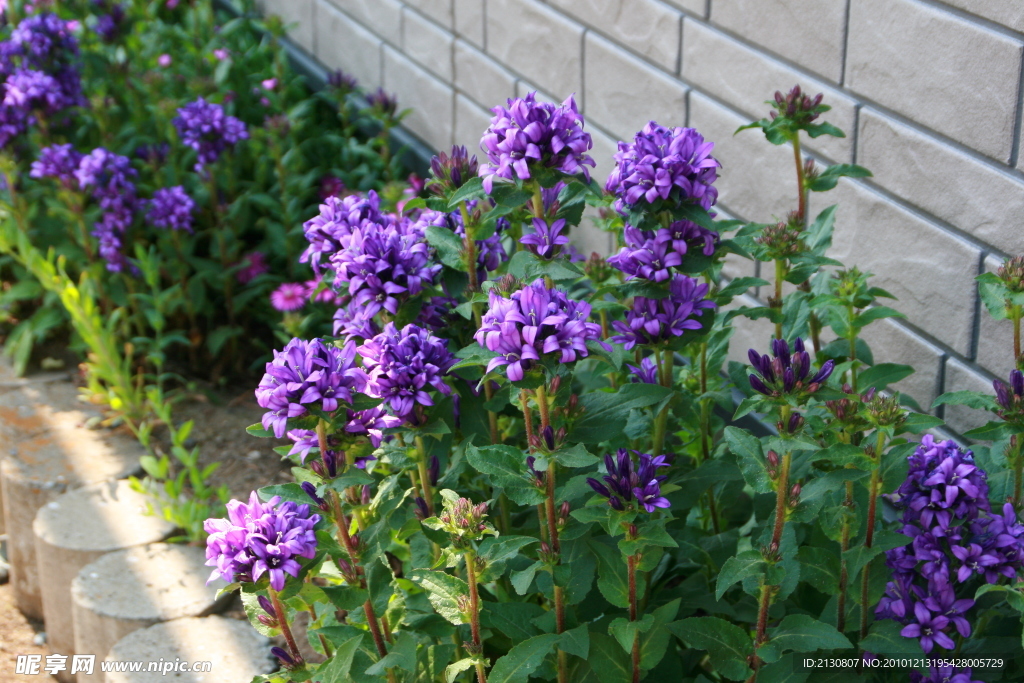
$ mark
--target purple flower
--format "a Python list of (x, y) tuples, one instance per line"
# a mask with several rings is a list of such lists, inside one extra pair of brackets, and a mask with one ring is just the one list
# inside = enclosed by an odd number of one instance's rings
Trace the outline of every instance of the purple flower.
[(91, 190), (92, 195), (103, 211), (101, 220), (95, 224), (92, 233), (98, 240), (100, 254), (106, 262), (107, 269), (113, 272), (120, 272), (130, 265), (121, 251), (123, 236), (132, 223), (137, 205), (136, 190), (133, 179), (137, 174), (127, 157), (115, 154), (103, 148), (98, 148), (81, 158), (75, 175), (82, 190)]
[(296, 338), (289, 342), (283, 350), (274, 352), (274, 360), (266, 364), (266, 372), (255, 392), (258, 404), (267, 410), (262, 419), (263, 428), (274, 431), (276, 438), (283, 438), (287, 428), (287, 420), (307, 414), (306, 405), (318, 405), (323, 412), (331, 413), (338, 409), (340, 400), (351, 404), (351, 390), (361, 376), (355, 366), (355, 346), (351, 342), (341, 349), (317, 339), (306, 341)]
[(626, 365), (631, 371), (631, 382), (636, 383), (658, 384), (658, 366), (653, 356), (647, 356), (641, 360), (640, 366), (636, 366), (629, 364)]
[(710, 155), (715, 143), (706, 142), (696, 130), (689, 128), (665, 128), (652, 121), (635, 135), (633, 143), (618, 142), (618, 152), (613, 156), (617, 164), (606, 182), (606, 190), (618, 197), (617, 208), (624, 210), (625, 206), (634, 206), (643, 201), (651, 205), (659, 200), (670, 201), (677, 204), (695, 203), (707, 210), (717, 201), (717, 190), (713, 185), (717, 177), (717, 169), (721, 164)]
[[(402, 419), (388, 414), (382, 406), (361, 411), (349, 411), (348, 418), (345, 428), (346, 433), (359, 435), (360, 434), (366, 435), (375, 449), (379, 447), (384, 439), (383, 430), (397, 427), (402, 424)], [(357, 461), (356, 467), (365, 467), (365, 463)]]
[(415, 405), (431, 406), (434, 402), (427, 390), (431, 387), (445, 395), (452, 391), (442, 378), (456, 361), (447, 348), (448, 341), (433, 336), (427, 331), (413, 324), (398, 330), (394, 323), (388, 323), (382, 332), (358, 347), (358, 351), (362, 358), (365, 372), (365, 392), (369, 395), (382, 399), (396, 415), (406, 421), (413, 421)]
[(945, 616), (932, 614), (923, 603), (919, 602), (914, 605), (914, 615), (916, 620), (903, 628), (900, 633), (905, 637), (919, 638), (922, 648), (926, 653), (930, 653), (936, 644), (947, 649), (953, 649), (955, 645), (954, 641), (944, 631), (950, 622)]
[(567, 224), (564, 219), (556, 220), (549, 224), (544, 218), (532, 218), (533, 232), (520, 238), (519, 242), (527, 246), (529, 251), (544, 259), (551, 259), (558, 255), (561, 250), (561, 246), (568, 244), (569, 240), (568, 236), (560, 234)]
[(1009, 421), (1018, 422), (1024, 420), (1024, 373), (1016, 369), (1009, 374), (1009, 385), (997, 380), (992, 381), (996, 395), (996, 399), (1002, 410), (998, 411), (999, 416)]
[(249, 136), (245, 124), (237, 118), (227, 115), (220, 105), (207, 102), (204, 98), (200, 98), (178, 109), (178, 116), (172, 121), (183, 143), (197, 152), (198, 158), (194, 169), (201, 174), (206, 166), (215, 162), (223, 152)]
[(118, 37), (125, 23), (126, 17), (125, 7), (119, 3), (113, 3), (109, 4), (104, 0), (94, 0), (94, 4), (98, 10), (105, 10), (109, 13), (98, 15), (95, 30), (103, 42), (108, 43), (114, 42)]
[(543, 278), (515, 292), (507, 299), (501, 296), (494, 287), (489, 292), (489, 309), (483, 317), (481, 326), (474, 337), (480, 345), (499, 354), (487, 365), (487, 373), (500, 366), (507, 366), (507, 376), (512, 381), (519, 381), (543, 354), (560, 353), (559, 362), (568, 363), (588, 355), (586, 341), (600, 338), (600, 324), (586, 322), (590, 312), (590, 304), (569, 299), (565, 293), (556, 289), (548, 289)]
[(509, 99), (506, 107), (496, 107), (491, 110), (494, 114), (480, 144), (490, 163), (479, 166), (479, 175), (483, 177), (485, 192), (491, 193), (495, 177), (525, 180), (532, 179), (530, 165), (549, 167), (570, 175), (581, 174), (589, 182), (589, 172), (586, 166), (595, 166), (594, 161), (586, 152), (592, 148), (592, 137), (583, 131), (583, 119), (578, 112), (574, 98), (570, 97), (560, 106), (536, 101), (536, 93), (530, 93), (524, 98)]
[(618, 254), (609, 258), (607, 262), (630, 277), (638, 277), (656, 282), (667, 280), (672, 274), (671, 268), (681, 266), (687, 253), (692, 249), (698, 249), (706, 256), (712, 255), (718, 242), (718, 233), (708, 230), (688, 221), (678, 221), (665, 228), (661, 228), (657, 232), (643, 231), (627, 225), (624, 232), (626, 246), (622, 247)]
[(367, 102), (371, 108), (384, 115), (392, 116), (397, 112), (398, 104), (396, 96), (388, 93), (382, 88), (378, 88), (375, 92), (369, 93), (366, 97)]
[(236, 277), (240, 283), (247, 284), (259, 276), (269, 271), (269, 267), (266, 261), (265, 255), (261, 252), (255, 251), (245, 256), (242, 262), (245, 265), (237, 271)]
[(468, 180), (478, 174), (479, 166), (476, 156), (471, 156), (465, 146), (453, 146), (450, 155), (443, 152), (431, 158), (431, 168), (432, 180), (427, 184), (427, 188), (439, 194), (448, 191), (453, 191), (459, 188)]
[(614, 509), (623, 510), (634, 500), (649, 513), (658, 508), (670, 508), (670, 502), (661, 495), (660, 485), (668, 477), (655, 474), (659, 468), (668, 466), (665, 456), (654, 456), (633, 451), (640, 461), (636, 464), (627, 449), (619, 449), (614, 459), (610, 454), (605, 456), (605, 467), (607, 474), (602, 477), (605, 483), (589, 477), (587, 482), (595, 492), (609, 499), (609, 503)]
[(174, 230), (184, 230), (192, 234), (193, 213), (195, 209), (195, 203), (182, 186), (174, 186), (156, 190), (149, 204), (149, 210), (146, 217), (148, 221), (153, 227)]
[(785, 394), (804, 391), (812, 393), (830, 376), (834, 367), (834, 361), (829, 360), (824, 363), (819, 371), (808, 380), (811, 368), (811, 357), (805, 350), (803, 341), (799, 337), (795, 340), (792, 354), (788, 343), (783, 339), (772, 339), (772, 356), (760, 355), (753, 349), (748, 350), (748, 358), (756, 373), (749, 376), (750, 385), (755, 390), (767, 396), (775, 398)]
[(5, 91), (2, 107), (22, 111), (28, 123), (32, 122), (31, 117), (35, 112), (50, 117), (71, 105), (60, 83), (52, 76), (39, 70), (20, 68), (8, 77), (5, 84)]
[(277, 310), (283, 312), (288, 312), (300, 310), (308, 303), (308, 292), (305, 283), (285, 283), (281, 285), (270, 294), (270, 301), (272, 306)]
[(362, 340), (371, 338), (378, 334), (379, 330), (371, 317), (366, 317), (362, 311), (354, 307), (348, 306), (339, 306), (333, 317), (333, 332), (334, 336), (343, 338), (346, 343), (353, 338)]
[(389, 223), (392, 219), (381, 213), (379, 196), (372, 189), (366, 196), (354, 195), (342, 198), (333, 194), (327, 196), (319, 208), (321, 213), (303, 224), (305, 238), (310, 243), (299, 259), (301, 263), (309, 262), (315, 273), (320, 273), (320, 261), (329, 257), (346, 246), (354, 228), (366, 222), (381, 224)]
[(81, 154), (77, 152), (71, 144), (57, 144), (41, 148), (38, 160), (33, 162), (31, 167), (30, 176), (37, 179), (46, 177), (55, 178), (67, 189), (71, 189), (77, 185), (75, 173), (82, 158)]
[(683, 335), (686, 330), (701, 329), (701, 324), (696, 318), (701, 316), (704, 310), (717, 306), (714, 302), (705, 298), (709, 286), (682, 274), (676, 274), (670, 284), (668, 297), (657, 299), (638, 296), (634, 298), (633, 308), (627, 312), (624, 321), (613, 321), (613, 328), (619, 333), (612, 337), (611, 341), (624, 344), (628, 351), (638, 344), (657, 344)]
[(316, 514), (311, 515), (307, 504), (298, 505), (290, 501), (282, 503), (279, 496), (275, 496), (266, 503), (261, 503), (256, 493), (252, 491), (248, 504), (233, 499), (227, 505), (228, 519), (207, 519), (203, 527), (209, 535), (207, 540), (206, 565), (214, 568), (208, 583), (220, 577), (230, 583), (235, 581), (254, 582), (266, 574), (274, 591), (283, 591), (286, 574), (296, 578), (302, 569), (296, 558), (312, 558), (316, 556), (317, 543), (314, 528), (321, 518)]

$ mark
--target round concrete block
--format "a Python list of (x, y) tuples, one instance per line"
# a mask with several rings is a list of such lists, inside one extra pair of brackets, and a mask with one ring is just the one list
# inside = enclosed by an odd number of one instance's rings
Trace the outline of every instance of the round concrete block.
[(184, 664), (192, 667), (198, 662), (210, 662), (209, 671), (175, 671), (171, 669), (164, 675), (161, 669), (147, 672), (145, 663), (141, 672), (124, 672), (108, 671), (105, 675), (105, 683), (213, 683), (219, 681), (243, 682), (275, 669), (269, 654), (270, 641), (256, 632), (248, 622), (216, 616), (178, 619), (135, 631), (116, 643), (106, 658), (107, 663), (150, 662), (163, 667)]
[(81, 569), (107, 553), (163, 540), (173, 532), (174, 526), (160, 517), (146, 515), (148, 497), (133, 491), (126, 480), (91, 485), (62, 495), (40, 509), (33, 524), (44, 618), (50, 649), (56, 654), (70, 655), (75, 653), (70, 589), (72, 582)]
[[(224, 583), (208, 586), (205, 582), (210, 570), (205, 564), (205, 551), (198, 547), (158, 543), (106, 554), (82, 568), (71, 584), (71, 591), (75, 652), (96, 655), (99, 660), (104, 659), (113, 645), (131, 632), (162, 622), (181, 618), (206, 616), (224, 607), (231, 597), (228, 593), (218, 602), (215, 593)], [(77, 674), (77, 682), (102, 681), (102, 674), (96, 672), (92, 675)]]
[[(29, 617), (39, 620), (43, 617), (32, 524), (38, 510), (67, 490), (111, 479), (123, 478), (138, 471), (141, 450), (137, 442), (126, 437), (104, 439), (100, 433), (77, 426), (89, 416), (79, 411), (56, 411), (40, 406), (29, 406), (35, 416), (39, 417), (44, 428), (34, 431), (20, 431), (21, 437), (13, 442), (4, 442), (4, 458), (0, 463), (0, 488), (7, 528), (11, 579), (17, 606)], [(0, 422), (10, 426), (9, 415), (4, 412), (2, 402), (13, 393), (0, 395)]]

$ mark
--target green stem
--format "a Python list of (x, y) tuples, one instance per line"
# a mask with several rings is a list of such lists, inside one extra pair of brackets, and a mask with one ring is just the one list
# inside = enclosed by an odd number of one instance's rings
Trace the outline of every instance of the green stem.
[(470, 593), (470, 613), (472, 638), (475, 650), (476, 664), (475, 662), (478, 683), (486, 683), (486, 675), (483, 663), (480, 658), (482, 654), (482, 645), (480, 632), (479, 599), (475, 566), (475, 553), (468, 551), (465, 556), (467, 572), (467, 581)]
[(275, 617), (277, 620), (287, 644), (290, 654), (297, 664), (301, 664), (303, 659), (294, 638), (286, 617), (286, 613), (280, 600), (277, 591), (272, 588), (268, 588), (270, 599), (275, 611)]
[[(628, 555), (627, 560), (628, 588), (630, 622), (638, 621), (637, 593), (636, 572), (638, 559), (636, 555)], [(635, 635), (631, 650), (632, 668), (632, 683), (639, 683), (641, 678), (640, 657), (640, 645), (639, 630)]]
[[(869, 487), (867, 522), (864, 545), (865, 549), (870, 550), (873, 545), (874, 528), (876, 519), (877, 499), (881, 476), (882, 455), (885, 442), (885, 433), (878, 429), (876, 451), (875, 455), (876, 461), (875, 466), (872, 472)], [(868, 606), (869, 574), (870, 564), (866, 564), (862, 569), (861, 584), (861, 591), (860, 638), (866, 637), (868, 629)]]
[[(845, 629), (847, 592), (848, 586), (848, 570), (845, 555), (850, 545), (850, 523), (848, 518), (844, 516), (842, 527), (840, 563), (839, 592), (837, 607), (837, 629), (841, 634)], [(846, 481), (846, 498), (843, 505), (850, 510), (853, 505), (853, 485), (852, 481)]]
[(847, 306), (848, 317), (850, 325), (850, 333), (847, 340), (849, 345), (850, 353), (849, 360), (851, 361), (850, 376), (850, 383), (855, 393), (857, 390), (857, 374), (856, 363), (857, 359), (856, 352), (856, 347), (857, 331), (852, 323), (854, 319), (854, 313), (853, 304)]
[(426, 503), (429, 514), (433, 517), (434, 511), (434, 507), (432, 487), (429, 476), (427, 464), (427, 454), (425, 444), (422, 437), (418, 435), (415, 438), (415, 442), (418, 453), (417, 464), (423, 497)]
[(806, 214), (806, 191), (804, 179), (804, 172), (799, 134), (798, 130), (793, 136), (792, 140), (797, 176), (799, 198), (798, 205), (798, 215), (802, 223), (804, 223)]
[[(657, 456), (663, 454), (667, 431), (669, 412), (669, 406), (665, 405), (656, 417), (652, 442), (652, 455)], [(669, 348), (661, 352), (656, 349), (654, 354), (658, 367), (659, 382), (662, 386), (671, 387), (672, 381), (672, 352)]]
[(1024, 481), (1024, 458), (1022, 455), (1021, 441), (1019, 435), (1012, 435), (1010, 444), (1014, 454), (1013, 464), (1014, 474), (1014, 485), (1013, 504), (1015, 509), (1019, 510), (1021, 505), (1022, 497), (1022, 481)]
[(1013, 341), (1014, 365), (1018, 366), (1021, 355), (1021, 330), (1022, 306), (1014, 306), (1012, 310), (1013, 330)]
[[(465, 235), (464, 238), (464, 251), (465, 267), (469, 280), (469, 291), (475, 293), (479, 288), (477, 273), (477, 265), (476, 244), (473, 238), (474, 231), (465, 202), (460, 202), (459, 208), (463, 223)], [(476, 309), (475, 303), (472, 308)]]

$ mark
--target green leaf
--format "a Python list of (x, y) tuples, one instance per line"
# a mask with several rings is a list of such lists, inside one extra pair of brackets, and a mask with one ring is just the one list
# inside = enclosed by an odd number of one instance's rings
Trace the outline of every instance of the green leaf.
[(745, 292), (749, 289), (769, 285), (770, 283), (762, 278), (752, 277), (738, 277), (730, 281), (727, 285), (717, 292), (715, 298), (720, 299), (727, 300)]
[(458, 606), (459, 599), (464, 596), (468, 596), (468, 585), (463, 580), (443, 572), (418, 569), (409, 573), (408, 578), (428, 592), (428, 597), (435, 610), (443, 617), (453, 624), (458, 625), (466, 622)]
[(816, 138), (825, 135), (841, 138), (847, 137), (843, 131), (830, 123), (824, 122), (820, 124), (811, 124), (804, 127), (803, 128), (811, 138)]
[(312, 503), (309, 495), (303, 490), (299, 484), (293, 483), (274, 485), (262, 487), (257, 492), (261, 500), (265, 502), (276, 496), (280, 496), (282, 501), (289, 501), (301, 504), (305, 504)]
[(638, 383), (630, 383), (622, 386), (615, 392), (597, 391), (581, 395), (580, 403), (585, 409), (583, 416), (575, 423), (569, 437), (570, 441), (582, 443), (598, 443), (609, 440), (621, 435), (625, 427), (630, 411), (635, 408), (643, 408), (661, 403), (672, 395), (673, 389), (657, 385)]
[(264, 429), (261, 423), (257, 423), (247, 427), (246, 432), (253, 436), (261, 438), (276, 438), (273, 432)]
[(324, 664), (317, 673), (323, 683), (346, 683), (351, 680), (350, 673), (354, 656), (359, 649), (364, 637), (362, 634), (348, 639), (339, 644), (335, 645), (334, 653), (330, 661)]
[(906, 315), (887, 306), (874, 306), (865, 310), (856, 316), (852, 322), (853, 326), (858, 330), (877, 320), (895, 317), (902, 318), (906, 318)]
[(590, 633), (591, 647), (589, 661), (591, 668), (601, 683), (632, 683), (632, 668), (630, 656), (624, 652), (617, 644), (614, 638), (603, 633)]
[(800, 652), (811, 652), (823, 649), (836, 649), (853, 648), (852, 643), (833, 626), (817, 620), (808, 615), (792, 614), (785, 617), (778, 626), (769, 630), (771, 644), (779, 650), (780, 654), (789, 650)]
[(666, 625), (676, 618), (682, 600), (678, 598), (652, 611), (654, 623), (651, 629), (647, 630), (641, 637), (641, 669), (650, 670), (657, 666), (664, 656), (671, 639), (671, 634)]
[(979, 392), (967, 391), (944, 392), (933, 401), (932, 408), (942, 404), (951, 405), (962, 405), (981, 410), (986, 410), (994, 412), (999, 408), (998, 404), (993, 396)]
[(562, 636), (554, 634), (542, 634), (519, 643), (512, 648), (508, 653), (497, 660), (487, 676), (489, 683), (525, 683), (531, 674), (537, 669)]
[(707, 651), (712, 664), (719, 673), (731, 680), (744, 680), (752, 674), (746, 661), (754, 650), (749, 634), (738, 626), (716, 617), (694, 617), (668, 624), (668, 629), (692, 647)]
[(766, 562), (759, 551), (747, 550), (727, 559), (723, 565), (717, 579), (716, 590), (716, 600), (720, 600), (726, 591), (733, 585), (749, 576), (755, 576), (764, 574), (766, 567)]
[(514, 588), (519, 595), (525, 595), (533, 581), (538, 570), (544, 566), (542, 562), (538, 561), (525, 569), (518, 571), (512, 571), (510, 574), (510, 580)]
[(638, 633), (642, 633), (647, 631), (654, 626), (654, 614), (647, 614), (637, 621), (629, 621), (628, 619), (620, 617), (613, 620), (609, 625), (608, 629), (610, 634), (615, 637), (621, 647), (627, 652), (632, 652), (634, 640)]
[(581, 624), (580, 626), (563, 632), (559, 647), (563, 651), (569, 654), (577, 656), (585, 660), (588, 658), (590, 649), (590, 635), (586, 624)]
[(502, 488), (507, 496), (520, 505), (535, 505), (544, 501), (544, 494), (536, 488), (526, 476), (525, 454), (520, 450), (510, 446), (502, 445), (487, 446), (479, 448), (470, 443), (465, 450), (467, 462), (476, 470), (489, 476), (493, 485)]
[(919, 434), (927, 430), (943, 425), (944, 423), (942, 419), (935, 416), (914, 412), (909, 412), (904, 420), (900, 425), (900, 430), (915, 434)]
[(496, 563), (510, 558), (516, 555), (526, 546), (539, 542), (537, 538), (525, 536), (502, 536), (498, 537), (488, 537), (479, 544), (478, 555), (489, 563)]
[(448, 207), (449, 211), (458, 209), (460, 203), (485, 196), (482, 177), (477, 176), (469, 179), (453, 194), (448, 203)]
[(837, 205), (832, 205), (823, 210), (808, 227), (804, 234), (804, 240), (810, 250), (816, 253), (823, 253), (824, 249), (831, 245)]
[(539, 634), (533, 620), (544, 615), (545, 611), (539, 604), (524, 602), (500, 602), (482, 601), (481, 622), (485, 628), (495, 628), (515, 642), (519, 642)]
[(449, 665), (445, 670), (445, 674), (444, 674), (446, 683), (453, 683), (459, 674), (474, 667), (475, 661), (471, 658), (465, 658)]
[(826, 595), (832, 595), (837, 594), (840, 575), (840, 562), (835, 552), (827, 548), (804, 546), (798, 550), (797, 558), (801, 565), (801, 580), (805, 581)]
[(897, 655), (898, 654), (921, 655), (922, 651), (918, 638), (911, 638), (900, 635), (903, 625), (896, 621), (886, 619), (873, 622), (869, 634), (858, 643), (858, 647), (862, 650), (871, 652)]
[(668, 533), (665, 528), (667, 520), (663, 519), (654, 519), (639, 526), (637, 539), (631, 540), (621, 539), (618, 544), (620, 552), (624, 555), (634, 555), (642, 551), (649, 546), (668, 547), (678, 547), (677, 543)]
[(428, 226), (425, 232), (426, 239), (431, 246), (435, 248), (440, 259), (445, 265), (456, 270), (464, 269), (463, 248), (463, 243), (453, 231), (443, 227), (435, 226)]
[(366, 670), (367, 674), (374, 676), (383, 676), (388, 668), (400, 668), (411, 673), (415, 673), (417, 660), (416, 661), (417, 643), (416, 637), (411, 631), (403, 630), (398, 633), (394, 644), (390, 646), (388, 654)]
[(561, 449), (552, 454), (552, 457), (561, 465), (572, 468), (588, 467), (600, 462), (600, 458), (588, 452), (586, 448), (583, 444), (576, 444), (570, 447)]
[(962, 435), (968, 438), (977, 440), (994, 441), (1010, 436), (1014, 433), (1012, 428), (1007, 423), (1000, 421), (990, 421), (984, 425), (967, 431)]
[[(598, 559), (598, 589), (608, 602), (618, 607), (625, 608), (629, 606), (629, 591), (626, 561), (617, 550), (599, 541), (593, 540), (589, 542)], [(643, 576), (636, 576), (638, 595), (643, 592)]]
[(746, 482), (754, 489), (755, 493), (770, 493), (772, 489), (760, 441), (755, 437), (745, 430), (731, 426), (725, 428), (725, 435), (730, 451), (736, 455), (738, 465)]
[(868, 368), (858, 374), (858, 386), (862, 391), (872, 387), (881, 390), (913, 374), (915, 370), (911, 366), (892, 363), (879, 363)]

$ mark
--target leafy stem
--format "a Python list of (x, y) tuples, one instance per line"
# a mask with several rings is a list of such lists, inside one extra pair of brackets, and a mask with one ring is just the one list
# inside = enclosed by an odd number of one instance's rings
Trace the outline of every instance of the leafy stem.
[(471, 550), (465, 553), (465, 558), (467, 573), (467, 580), (470, 596), (470, 621), (473, 644), (476, 651), (475, 664), (478, 683), (486, 683), (486, 675), (483, 662), (480, 658), (482, 651), (482, 644), (480, 632), (479, 597), (475, 564), (476, 560), (475, 553)]
[(277, 591), (272, 588), (268, 588), (269, 596), (275, 612), (275, 617), (280, 627), (290, 653), (296, 664), (301, 664), (303, 660), (287, 620), (287, 615), (281, 602)]
[[(635, 554), (627, 556), (628, 591), (629, 599), (629, 616), (631, 622), (636, 622), (638, 618), (637, 592), (636, 573), (639, 556)], [(638, 629), (634, 635), (631, 653), (632, 665), (632, 683), (639, 683), (641, 678), (640, 657), (640, 634)]]

